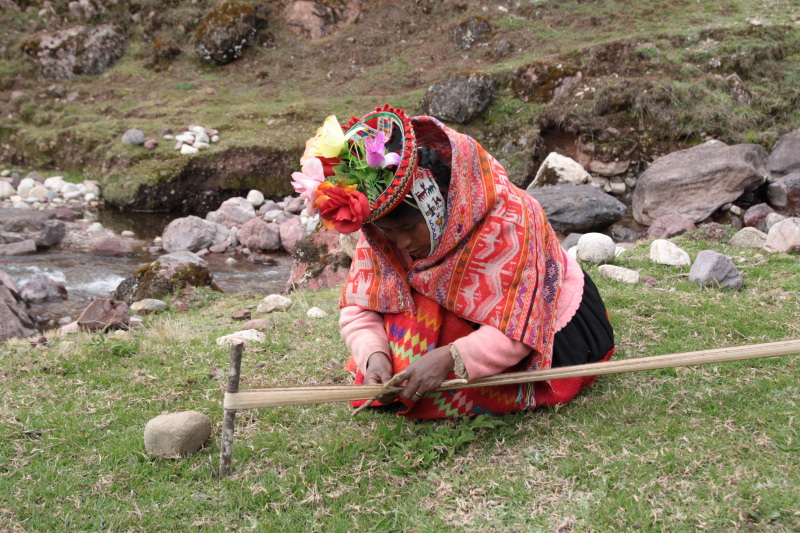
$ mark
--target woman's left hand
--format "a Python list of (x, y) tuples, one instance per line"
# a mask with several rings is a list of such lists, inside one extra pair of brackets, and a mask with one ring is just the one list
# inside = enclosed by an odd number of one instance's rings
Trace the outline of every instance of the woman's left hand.
[(398, 394), (400, 398), (417, 401), (429, 392), (439, 387), (441, 384), (454, 369), (454, 362), (448, 345), (432, 350), (407, 367), (404, 371), (407, 376), (406, 383), (402, 391)]

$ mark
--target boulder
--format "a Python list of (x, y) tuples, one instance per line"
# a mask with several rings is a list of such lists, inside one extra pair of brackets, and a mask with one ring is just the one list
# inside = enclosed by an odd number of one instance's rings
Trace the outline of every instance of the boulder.
[(703, 221), (725, 204), (733, 202), (746, 192), (753, 190), (765, 182), (767, 175), (766, 165), (767, 155), (761, 145), (743, 144), (732, 146), (716, 141), (672, 153), (658, 159), (639, 177), (633, 196), (633, 215), (637, 222), (646, 225), (652, 224), (655, 219), (668, 214), (681, 215), (695, 222)]
[(605, 264), (611, 262), (615, 258), (616, 247), (614, 242), (609, 236), (598, 233), (588, 233), (581, 236), (578, 241), (576, 255), (579, 260), (590, 263), (597, 264)]
[(41, 75), (46, 78), (61, 80), (102, 73), (116, 62), (124, 53), (126, 38), (125, 32), (120, 26), (107, 24), (96, 26), (80, 26), (39, 34), (21, 43), (21, 49), (39, 64)]
[(763, 248), (767, 239), (767, 234), (753, 227), (745, 227), (738, 231), (729, 241), (731, 245), (744, 248), (759, 249)]
[(140, 130), (136, 129), (129, 129), (123, 134), (122, 139), (122, 143), (128, 145), (142, 145), (145, 141), (145, 137), (144, 133)]
[(81, 330), (89, 332), (99, 331), (106, 331), (112, 329), (127, 329), (129, 324), (130, 316), (128, 304), (122, 301), (115, 301), (109, 298), (97, 298), (86, 307), (78, 318), (77, 323)]
[(0, 200), (6, 200), (17, 194), (17, 192), (13, 186), (9, 183), (4, 181), (0, 181)]
[(252, 251), (259, 252), (271, 252), (279, 250), (281, 246), (279, 225), (273, 223), (268, 223), (260, 218), (252, 218), (241, 227), (237, 233), (237, 237), (242, 244)]
[(763, 232), (767, 232), (766, 222), (766, 218), (770, 213), (774, 213), (774, 211), (767, 203), (760, 203), (750, 207), (743, 213), (743, 222), (745, 227), (753, 227)]
[(118, 257), (132, 256), (134, 253), (134, 249), (130, 241), (119, 237), (108, 237), (92, 244), (88, 252), (95, 255)]
[(545, 159), (538, 170), (532, 182), (527, 188), (528, 192), (535, 188), (552, 185), (565, 184), (581, 185), (588, 182), (591, 178), (590, 174), (576, 161), (568, 157), (559, 154), (555, 152), (551, 152)]
[(783, 177), (769, 184), (767, 188), (767, 198), (770, 205), (780, 208), (792, 214), (800, 214), (800, 172), (794, 172)]
[(301, 239), (297, 244), (292, 255), (292, 266), (289, 280), (287, 284), (287, 291), (296, 288), (307, 288), (313, 290), (340, 286), (346, 281), (352, 259), (338, 246), (338, 232), (325, 230), (321, 230)]
[(56, 220), (54, 211), (30, 211), (15, 209), (0, 209), (0, 232), (18, 233), (22, 237), (18, 240), (33, 239), (37, 248), (48, 248), (62, 241), (66, 235), (66, 225), (60, 220)]
[(775, 224), (770, 228), (764, 248), (767, 252), (792, 252), (796, 253), (800, 252), (800, 218), (794, 217), (782, 221)]
[(473, 16), (457, 25), (451, 32), (452, 37), (456, 50), (468, 50), (482, 37), (490, 32), (491, 28), (488, 21), (483, 17), (477, 16)]
[(738, 290), (742, 287), (742, 277), (738, 270), (731, 260), (731, 259), (724, 255), (712, 250), (704, 250), (699, 252), (695, 260), (690, 269), (689, 276), (690, 281), (704, 287), (731, 288)]
[(561, 63), (555, 64), (539, 61), (521, 66), (512, 72), (509, 85), (512, 91), (524, 102), (531, 102), (546, 103), (571, 93), (582, 80), (582, 74), (575, 66), (565, 65)]
[(68, 295), (66, 287), (61, 283), (43, 274), (38, 274), (30, 279), (21, 287), (20, 294), (25, 301), (32, 303), (38, 303), (47, 301), (62, 300), (68, 299)]
[(683, 234), (688, 231), (696, 230), (697, 228), (693, 221), (685, 217), (678, 215), (664, 215), (653, 221), (646, 234), (646, 238), (655, 238), (666, 239)]
[(423, 98), (422, 105), (425, 114), (434, 116), (444, 121), (464, 124), (476, 118), (482, 114), (492, 101), (494, 97), (494, 82), (490, 75), (477, 72), (468, 72), (466, 73), (458, 73), (438, 80), (428, 87)]
[(206, 220), (226, 226), (241, 226), (256, 216), (254, 206), (244, 198), (239, 197), (235, 197), (224, 201), (218, 210), (207, 213)]
[(187, 217), (179, 218), (172, 221), (165, 228), (162, 235), (162, 246), (166, 251), (171, 252), (185, 250), (192, 252), (205, 248), (213, 244), (216, 233), (216, 227), (200, 218), (192, 215)]
[[(279, 225), (279, 233), (281, 246), (287, 253), (292, 253), (298, 241), (305, 236), (305, 229), (299, 217), (293, 217)], [(358, 235), (357, 231), (355, 234)]]
[(0, 342), (13, 338), (23, 338), (28, 337), (36, 333), (37, 318), (31, 311), (28, 304), (17, 291), (1, 282), (0, 284)]
[(197, 255), (187, 251), (183, 251), (161, 256), (158, 260), (136, 269), (132, 275), (121, 282), (113, 293), (113, 297), (129, 304), (144, 299), (159, 299), (187, 286), (200, 287), (206, 287), (219, 291), (205, 261)]
[(175, 458), (196, 453), (211, 436), (212, 426), (209, 417), (196, 411), (185, 411), (181, 412), (160, 415), (150, 420), (146, 425), (144, 431), (144, 441), (146, 450), (148, 454), (164, 458)]
[(686, 252), (670, 241), (662, 239), (656, 239), (651, 243), (650, 254), (650, 259), (659, 264), (674, 266), (687, 266), (691, 264), (690, 258), (687, 252)]
[(289, 29), (299, 36), (306, 39), (319, 39), (331, 34), (335, 28), (336, 18), (336, 14), (332, 8), (321, 3), (313, 1), (302, 0), (289, 3), (284, 10), (284, 20)]
[(6, 256), (23, 255), (37, 252), (37, 248), (34, 240), (30, 239), (19, 241), (7, 244), (0, 244), (0, 256)]
[(195, 32), (195, 53), (202, 60), (218, 65), (224, 65), (241, 57), (243, 50), (252, 44), (257, 31), (257, 20), (255, 8), (248, 2), (233, 0), (223, 3), (206, 14), (199, 24)]
[(284, 311), (289, 309), (293, 304), (292, 300), (285, 296), (277, 294), (271, 294), (263, 299), (258, 305), (257, 312), (262, 313), (271, 313), (275, 311)]
[(605, 278), (629, 284), (634, 284), (638, 283), (640, 279), (640, 275), (637, 271), (613, 265), (603, 264), (598, 267), (599, 274)]
[(575, 232), (583, 233), (602, 229), (620, 220), (626, 212), (625, 204), (590, 185), (557, 185), (528, 191), (542, 206), (550, 223), (556, 231), (566, 235)]
[(782, 136), (778, 141), (769, 156), (768, 163), (768, 168), (771, 173), (779, 175), (800, 172), (800, 128), (795, 130)]

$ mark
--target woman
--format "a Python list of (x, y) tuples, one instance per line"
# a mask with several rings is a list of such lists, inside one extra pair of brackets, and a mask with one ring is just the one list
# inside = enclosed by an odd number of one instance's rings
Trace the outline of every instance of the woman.
[(350, 367), (357, 371), (356, 383), (383, 384), (402, 370), (407, 378), (397, 399), (407, 407), (402, 413), (411, 418), (437, 418), (480, 413), (503, 414), (540, 405), (564, 404), (594, 381), (594, 377), (444, 392), (433, 392), (447, 378), (473, 379), (501, 373), (607, 360), (613, 355), (613, 333), (597, 289), (575, 261), (563, 251), (538, 202), (509, 181), (503, 168), (473, 139), (449, 128), (432, 117), (407, 118), (403, 111), (385, 106), (340, 130), (328, 122), (307, 145), (303, 175), (297, 172), (295, 186), (319, 208), (324, 223), (343, 232), (363, 230), (341, 298), (340, 328), (351, 355)]

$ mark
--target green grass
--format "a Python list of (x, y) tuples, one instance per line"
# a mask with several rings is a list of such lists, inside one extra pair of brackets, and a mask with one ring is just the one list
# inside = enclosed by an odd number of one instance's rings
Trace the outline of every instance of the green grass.
[[(254, 309), (264, 294), (217, 295), (198, 291), (188, 312), (148, 316), (142, 329), (126, 334), (50, 336), (50, 348), (34, 348), (23, 342), (7, 343), (0, 352), (0, 505), (5, 531), (177, 530), (376, 531), (753, 531), (786, 532), (800, 530), (800, 472), (797, 468), (800, 391), (800, 355), (606, 376), (567, 406), (507, 416), (411, 423), (388, 413), (367, 412), (353, 419), (344, 403), (242, 411), (237, 416), (232, 477), (215, 480), (228, 350), (215, 345), (214, 339), (239, 328), (229, 315), (238, 308)], [(648, 260), (649, 241), (618, 257), (616, 263), (655, 278), (657, 284), (629, 286), (601, 279), (594, 267), (588, 269), (601, 290), (615, 326), (620, 359), (799, 338), (800, 280), (797, 257), (738, 249), (714, 240), (703, 230), (674, 240), (693, 257), (707, 247), (731, 256), (745, 278), (741, 292), (702, 289), (688, 282), (685, 268), (658, 266)], [(294, 308), (268, 317), (275, 323), (265, 343), (245, 349), (242, 388), (350, 382), (341, 365), (347, 356), (336, 327), (338, 290), (294, 293)], [(201, 453), (179, 460), (161, 460), (146, 455), (142, 438), (144, 424), (158, 414), (192, 409), (208, 414), (213, 421), (213, 436)], [(305, 319), (305, 311), (315, 305), (331, 313), (322, 320)]]

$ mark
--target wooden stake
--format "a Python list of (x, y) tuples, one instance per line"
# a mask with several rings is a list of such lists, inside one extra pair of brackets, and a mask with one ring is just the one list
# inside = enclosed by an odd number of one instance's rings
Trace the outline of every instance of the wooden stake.
[[(619, 373), (750, 359), (800, 354), (800, 339), (665, 355), (555, 368), (548, 370), (502, 374), (464, 383), (462, 379), (445, 382), (436, 391), (443, 391), (479, 387), (526, 383), (546, 380)], [(330, 385), (231, 391), (230, 384), (223, 403), (227, 416), (229, 410), (275, 407), (370, 399), (385, 393), (400, 391), (401, 387), (384, 388), (380, 385), (348, 385), (342, 386)]]
[[(224, 414), (220, 448), (220, 460), (218, 476), (221, 479), (226, 477), (230, 474), (234, 433), (234, 425), (236, 414), (236, 409), (223, 406), (224, 410)], [(241, 362), (243, 350), (243, 342), (236, 342), (231, 345), (231, 350), (229, 363), (228, 382), (226, 395), (239, 393), (240, 378)]]

